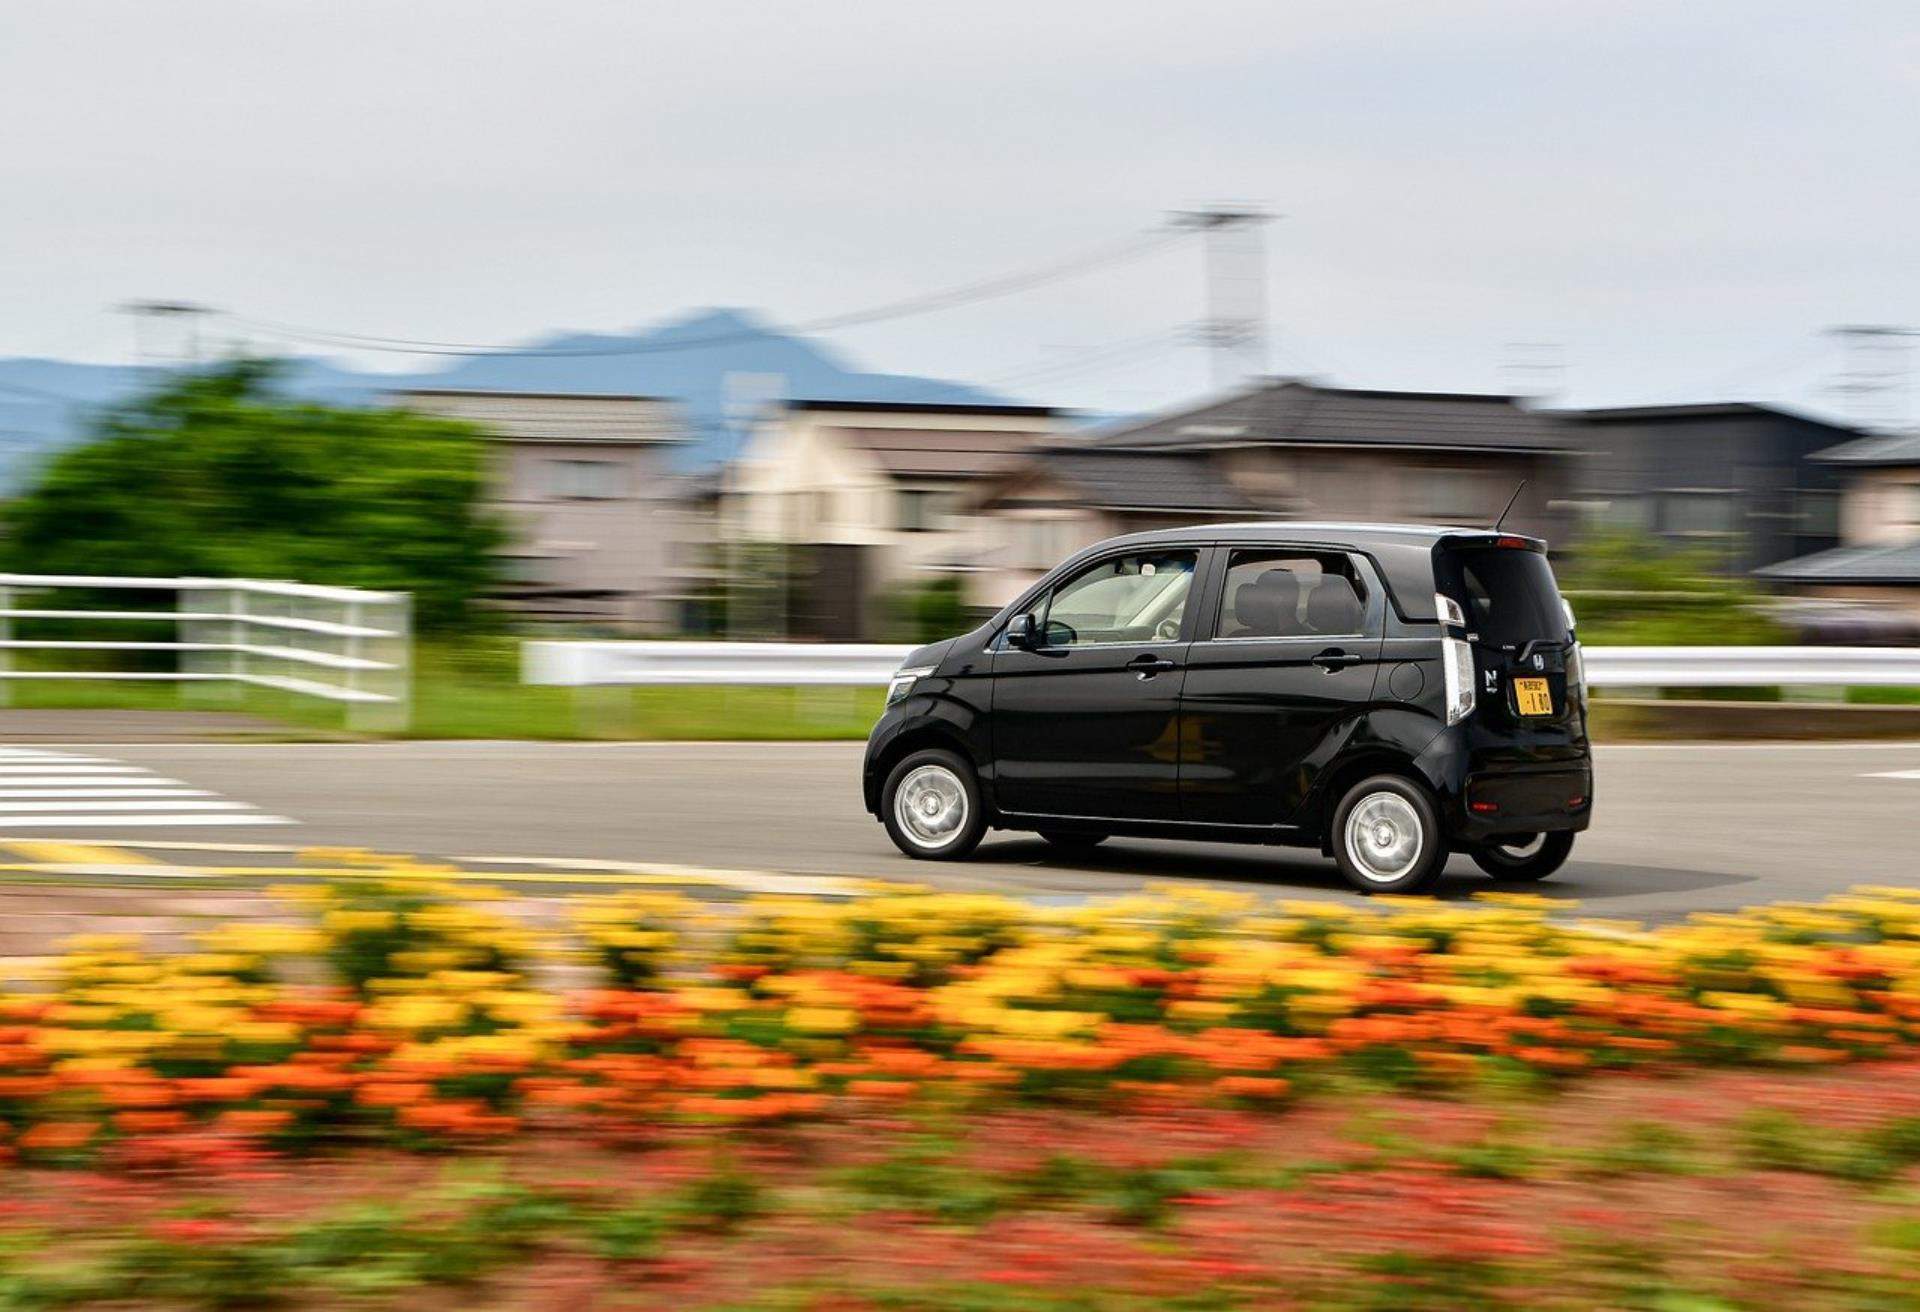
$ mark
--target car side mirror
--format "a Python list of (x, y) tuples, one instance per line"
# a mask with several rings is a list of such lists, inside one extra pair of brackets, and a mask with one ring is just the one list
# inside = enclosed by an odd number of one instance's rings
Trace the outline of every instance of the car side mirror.
[(1006, 645), (1014, 649), (1030, 650), (1039, 645), (1039, 632), (1034, 616), (1030, 613), (1023, 613), (1013, 617), (1006, 628)]

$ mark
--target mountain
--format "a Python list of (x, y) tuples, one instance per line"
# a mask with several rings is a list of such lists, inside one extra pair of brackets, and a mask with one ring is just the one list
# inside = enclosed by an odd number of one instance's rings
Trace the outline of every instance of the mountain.
[[(753, 402), (789, 398), (966, 404), (1004, 402), (1008, 398), (964, 383), (863, 371), (815, 341), (784, 332), (743, 310), (702, 310), (627, 334), (559, 333), (528, 342), (522, 350), (549, 354), (503, 354), (462, 358), (431, 370), (373, 374), (304, 355), (290, 360), (281, 386), (289, 395), (334, 404), (376, 404), (384, 391), (415, 387), (640, 394), (679, 401), (694, 439), (681, 455), (688, 467), (706, 466), (729, 457), (739, 440), (739, 418)], [(0, 359), (0, 489), (13, 486), (43, 454), (68, 445), (83, 433), (88, 412), (126, 400), (158, 382), (167, 371), (159, 367), (95, 365), (44, 359)]]

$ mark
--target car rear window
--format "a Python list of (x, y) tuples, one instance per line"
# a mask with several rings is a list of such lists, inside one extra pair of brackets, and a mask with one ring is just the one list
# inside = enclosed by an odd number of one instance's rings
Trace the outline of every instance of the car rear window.
[(1570, 636), (1558, 588), (1544, 553), (1515, 548), (1441, 550), (1437, 560), (1440, 589), (1463, 605), (1470, 631), (1482, 641), (1497, 646), (1518, 646), (1534, 640), (1561, 642)]

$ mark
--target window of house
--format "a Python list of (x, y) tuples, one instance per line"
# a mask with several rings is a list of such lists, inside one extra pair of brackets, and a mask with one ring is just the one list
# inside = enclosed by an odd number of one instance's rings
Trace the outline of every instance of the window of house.
[(1647, 531), (1651, 526), (1651, 507), (1646, 496), (1622, 494), (1595, 503), (1594, 518), (1597, 526), (1637, 533)]
[(1055, 647), (1178, 638), (1197, 562), (1197, 552), (1156, 550), (1102, 560), (1057, 586), (1041, 609), (1045, 645)]
[(551, 558), (543, 556), (509, 556), (499, 557), (498, 563), (502, 577), (507, 583), (524, 586), (544, 584), (551, 580), (553, 562)]
[(549, 495), (562, 499), (618, 499), (627, 495), (627, 467), (620, 462), (588, 459), (559, 459), (547, 461), (547, 484)]
[(898, 526), (902, 531), (911, 532), (931, 531), (941, 527), (941, 519), (946, 510), (947, 497), (945, 493), (924, 489), (902, 489), (897, 493), (898, 511)]
[(1345, 556), (1305, 556), (1293, 551), (1249, 550), (1231, 553), (1215, 631), (1217, 638), (1242, 639), (1308, 637), (1356, 634), (1362, 631), (1364, 611), (1361, 586)]
[(1437, 522), (1458, 522), (1473, 518), (1486, 508), (1480, 504), (1480, 479), (1471, 471), (1459, 469), (1429, 469), (1416, 474), (1422, 493), (1423, 514)]
[(1824, 490), (1801, 490), (1796, 495), (1796, 514), (1795, 531), (1803, 535), (1825, 537), (1837, 536), (1839, 528), (1839, 500), (1837, 492)]
[(1735, 531), (1736, 502), (1731, 494), (1713, 491), (1665, 492), (1662, 497), (1662, 532), (1688, 534), (1729, 534)]
[(1029, 519), (1016, 521), (1016, 548), (1021, 566), (1037, 569), (1049, 569), (1074, 550), (1076, 526), (1072, 521), (1054, 519)]

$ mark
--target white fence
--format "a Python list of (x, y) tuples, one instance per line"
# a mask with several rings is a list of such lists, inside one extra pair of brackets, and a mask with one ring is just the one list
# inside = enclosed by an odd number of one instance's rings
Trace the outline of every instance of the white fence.
[[(405, 726), (410, 696), (410, 594), (256, 580), (21, 574), (0, 573), (0, 700), (15, 680), (113, 680), (181, 682), (215, 695), (251, 685), (346, 704), (352, 722), (372, 729)], [(42, 660), (22, 669), (14, 657), (25, 652), (155, 652), (172, 654), (171, 669), (115, 669), (61, 666)], [(47, 593), (99, 602), (128, 594), (172, 593), (172, 608), (103, 608), (20, 605), (23, 593)], [(172, 624), (173, 640), (122, 640), (105, 635), (116, 626), (139, 622)], [(18, 621), (57, 621), (86, 637), (18, 638)]]
[[(528, 642), (523, 649), (523, 677), (527, 683), (565, 685), (653, 684), (882, 685), (913, 648), (896, 645), (606, 641), (602, 642)], [(1587, 679), (1595, 687), (1920, 686), (1920, 649), (1835, 647), (1624, 647), (1583, 647)]]

